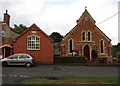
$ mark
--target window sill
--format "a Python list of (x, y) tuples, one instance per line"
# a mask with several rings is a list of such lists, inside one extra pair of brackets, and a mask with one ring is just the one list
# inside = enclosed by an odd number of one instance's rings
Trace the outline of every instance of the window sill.
[(31, 49), (27, 49), (27, 51), (40, 51), (40, 49), (34, 49), (36, 50)]

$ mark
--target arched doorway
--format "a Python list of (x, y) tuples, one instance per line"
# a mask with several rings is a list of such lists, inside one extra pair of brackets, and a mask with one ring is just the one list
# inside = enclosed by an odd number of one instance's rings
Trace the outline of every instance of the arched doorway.
[(84, 48), (84, 55), (89, 62), (90, 60), (90, 49), (88, 45), (85, 45)]
[(7, 45), (3, 45), (2, 48), (2, 52), (3, 58), (10, 56), (12, 53), (12, 46)]

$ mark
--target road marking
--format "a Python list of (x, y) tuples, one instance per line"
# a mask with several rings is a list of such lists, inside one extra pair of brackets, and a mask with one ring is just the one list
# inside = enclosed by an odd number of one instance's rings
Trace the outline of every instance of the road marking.
[(11, 77), (17, 77), (26, 78), (30, 76), (25, 75), (6, 75), (2, 74), (1, 76), (6, 77), (6, 76)]
[(14, 75), (9, 75), (11, 77)]
[(23, 75), (20, 75), (20, 77), (25, 78), (30, 76)]
[(13, 75), (15, 77), (18, 75)]

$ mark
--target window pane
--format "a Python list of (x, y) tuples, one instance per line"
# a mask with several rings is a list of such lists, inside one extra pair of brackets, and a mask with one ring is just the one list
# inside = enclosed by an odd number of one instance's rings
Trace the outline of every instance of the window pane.
[(92, 40), (91, 39), (91, 35), (89, 31), (88, 33), (88, 41)]
[(32, 36), (32, 40), (35, 40), (35, 36)]
[(39, 50), (40, 49), (39, 45), (40, 47), (40, 41), (39, 37), (35, 36), (30, 36), (28, 39), (28, 49), (31, 50)]
[(101, 53), (104, 53), (104, 44), (102, 39), (101, 42)]
[(73, 43), (72, 45), (72, 40), (69, 41), (70, 49), (70, 53), (72, 53), (72, 47)]
[(82, 40), (85, 41), (85, 32), (83, 32), (82, 35)]

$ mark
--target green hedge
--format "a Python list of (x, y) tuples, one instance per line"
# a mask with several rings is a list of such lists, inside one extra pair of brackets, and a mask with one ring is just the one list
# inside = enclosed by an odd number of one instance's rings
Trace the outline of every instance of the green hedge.
[(61, 64), (74, 63), (86, 63), (85, 58), (84, 56), (63, 56), (65, 57), (61, 56), (55, 56), (54, 59), (54, 64)]

